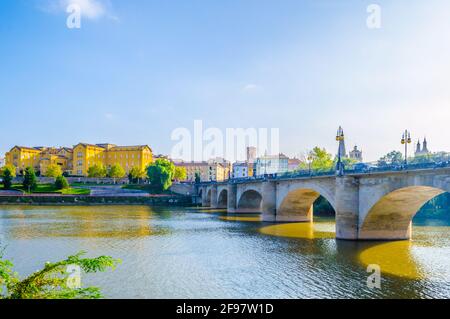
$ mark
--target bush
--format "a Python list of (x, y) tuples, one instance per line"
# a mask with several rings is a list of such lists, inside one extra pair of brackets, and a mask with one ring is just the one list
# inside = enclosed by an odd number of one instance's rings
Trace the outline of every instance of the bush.
[(59, 190), (65, 189), (69, 188), (69, 184), (67, 180), (64, 176), (58, 176), (55, 181), (55, 188)]

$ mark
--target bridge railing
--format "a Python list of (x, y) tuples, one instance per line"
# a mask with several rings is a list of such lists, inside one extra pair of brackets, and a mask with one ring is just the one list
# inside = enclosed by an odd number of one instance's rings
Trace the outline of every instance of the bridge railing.
[[(443, 168), (450, 168), (450, 154), (445, 157), (441, 157), (433, 160), (416, 163), (383, 165), (376, 163), (357, 163), (344, 169), (344, 175), (359, 174), (367, 174), (385, 172), (392, 172)], [(337, 175), (337, 170), (334, 168), (330, 170), (299, 170), (281, 173), (268, 174), (250, 177), (231, 178), (230, 180), (223, 182), (240, 183), (279, 179), (302, 178), (308, 178), (329, 176), (333, 176)], [(204, 182), (204, 184), (213, 184), (218, 182), (212, 181), (210, 182)]]
[(379, 165), (366, 165), (368, 166), (360, 165), (354, 165), (354, 166), (344, 170), (344, 173), (349, 174), (359, 174), (357, 173), (365, 174), (381, 172), (396, 171), (420, 170), (425, 169), (433, 169), (450, 167), (450, 161), (432, 161), (428, 162), (414, 163), (409, 164)]
[[(416, 170), (427, 169), (446, 168), (446, 167), (450, 168), (450, 160), (446, 160), (444, 161), (432, 161), (417, 163), (406, 164), (380, 165), (372, 163), (358, 163), (344, 169), (344, 174), (366, 174), (391, 171), (394, 172), (399, 171)], [(298, 170), (289, 172), (263, 175), (254, 177), (238, 178), (232, 179), (232, 181), (237, 182), (253, 181), (271, 179), (307, 178), (314, 177), (335, 176), (338, 171), (334, 168), (330, 170)]]

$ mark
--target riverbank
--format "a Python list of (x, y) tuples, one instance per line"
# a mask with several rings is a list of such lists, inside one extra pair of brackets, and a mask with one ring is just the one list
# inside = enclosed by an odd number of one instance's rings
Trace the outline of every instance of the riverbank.
[(44, 205), (49, 206), (53, 205), (60, 206), (65, 205), (69, 206), (72, 205), (76, 206), (85, 205), (139, 205), (162, 206), (192, 206), (192, 199), (190, 196), (172, 195), (134, 196), (100, 196), (78, 195), (52, 195), (12, 195), (0, 196), (0, 205)]

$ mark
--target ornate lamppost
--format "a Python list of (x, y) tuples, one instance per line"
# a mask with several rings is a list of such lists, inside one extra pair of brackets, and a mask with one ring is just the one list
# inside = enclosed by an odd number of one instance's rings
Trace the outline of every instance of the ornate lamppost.
[(404, 159), (405, 167), (408, 164), (407, 159), (407, 148), (409, 143), (410, 145), (412, 141), (411, 139), (410, 132), (407, 130), (406, 129), (402, 136), (401, 143), (402, 144), (405, 146), (405, 161)]
[(310, 177), (312, 175), (311, 166), (313, 158), (312, 154), (310, 152), (307, 157), (308, 165), (309, 169), (309, 173)]
[(339, 128), (336, 135), (336, 141), (338, 141), (338, 155), (337, 170), (338, 176), (343, 176), (344, 172), (342, 163), (341, 152), (341, 142), (345, 141), (344, 140), (344, 133), (342, 127), (339, 127)]

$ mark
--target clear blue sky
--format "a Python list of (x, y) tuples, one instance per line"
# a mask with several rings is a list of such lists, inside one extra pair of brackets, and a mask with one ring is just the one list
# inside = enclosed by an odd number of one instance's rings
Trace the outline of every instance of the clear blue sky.
[[(382, 9), (382, 28), (375, 30), (366, 28), (367, 6), (375, 1), (351, 0), (342, 1), (330, 0), (188, 0), (1, 0), (0, 5), (0, 107), (2, 114), (0, 149), (2, 154), (14, 145), (73, 145), (80, 141), (95, 143), (108, 142), (119, 144), (149, 144), (156, 153), (169, 153), (174, 143), (170, 139), (171, 131), (178, 127), (192, 128), (194, 119), (203, 119), (205, 127), (280, 127), (281, 150), (291, 156), (320, 144), (335, 153), (337, 147), (334, 137), (338, 125), (344, 126), (349, 149), (355, 142), (364, 150), (366, 160), (373, 160), (393, 149), (401, 150), (400, 137), (405, 128), (411, 129), (414, 140), (426, 136), (433, 151), (450, 150), (449, 130), (450, 118), (450, 1), (377, 0)], [(66, 2), (78, 2), (85, 9), (80, 30), (66, 28)]]

